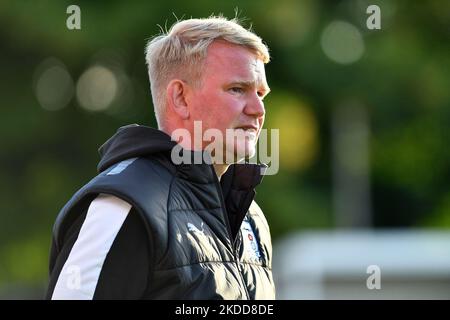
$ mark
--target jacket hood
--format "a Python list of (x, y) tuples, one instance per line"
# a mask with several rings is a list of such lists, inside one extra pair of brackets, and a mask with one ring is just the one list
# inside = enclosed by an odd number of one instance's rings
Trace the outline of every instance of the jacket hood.
[(169, 135), (159, 130), (150, 127), (134, 124), (120, 127), (115, 134), (102, 145), (99, 149), (101, 159), (97, 167), (97, 171), (101, 172), (116, 163), (133, 157), (146, 156), (170, 151), (176, 144)]

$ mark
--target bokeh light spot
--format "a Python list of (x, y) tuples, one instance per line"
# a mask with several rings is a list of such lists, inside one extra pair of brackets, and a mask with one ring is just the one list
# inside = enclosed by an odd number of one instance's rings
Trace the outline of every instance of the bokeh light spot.
[(342, 64), (350, 64), (359, 60), (362, 56), (365, 50), (363, 38), (360, 31), (353, 25), (344, 21), (333, 21), (323, 31), (321, 38), (321, 46), (326, 56), (333, 61)]
[(76, 91), (78, 101), (81, 107), (90, 111), (104, 111), (109, 107), (116, 97), (118, 86), (117, 76), (109, 69), (100, 65), (94, 65), (84, 72), (78, 80)]

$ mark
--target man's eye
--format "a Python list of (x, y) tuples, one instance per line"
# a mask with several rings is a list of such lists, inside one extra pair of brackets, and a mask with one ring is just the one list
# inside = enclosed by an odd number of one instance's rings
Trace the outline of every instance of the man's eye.
[(230, 88), (230, 91), (234, 92), (232, 93), (237, 93), (239, 94), (244, 92), (243, 88), (239, 87), (234, 87)]

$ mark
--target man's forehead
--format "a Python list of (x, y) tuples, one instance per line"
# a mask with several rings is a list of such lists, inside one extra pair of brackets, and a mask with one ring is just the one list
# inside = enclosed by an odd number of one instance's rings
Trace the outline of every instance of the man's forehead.
[[(234, 44), (221, 40), (214, 40), (208, 48), (206, 60), (207, 60), (207, 63), (214, 64), (226, 64), (227, 67), (231, 67), (237, 64), (246, 64), (250, 66), (254, 69), (260, 68), (264, 68), (264, 64), (261, 59), (258, 58), (256, 54), (249, 49), (241, 45)], [(234, 62), (233, 64), (229, 65), (230, 61)]]
[(265, 70), (263, 61), (257, 58), (256, 59), (250, 62), (251, 70), (252, 72), (256, 73), (256, 77), (264, 79), (265, 77)]
[(208, 71), (217, 76), (217, 73), (238, 78), (243, 81), (250, 81), (265, 82), (265, 73), (263, 61), (257, 57), (257, 55), (248, 49), (242, 46), (233, 44), (223, 41), (214, 41), (208, 49), (208, 54), (206, 60), (206, 65), (209, 70)]

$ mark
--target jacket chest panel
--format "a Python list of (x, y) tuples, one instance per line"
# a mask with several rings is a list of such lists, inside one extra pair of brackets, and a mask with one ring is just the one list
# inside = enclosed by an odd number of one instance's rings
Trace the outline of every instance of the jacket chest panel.
[[(226, 232), (226, 228), (222, 224), (215, 221), (215, 214), (209, 210), (202, 210), (201, 215), (197, 211), (187, 210), (177, 210), (169, 212), (168, 217), (168, 247), (162, 263), (165, 267), (176, 267), (194, 264), (204, 262), (231, 262), (235, 260), (231, 249), (231, 242), (229, 238), (225, 236)], [(205, 215), (210, 219), (202, 219)]]

